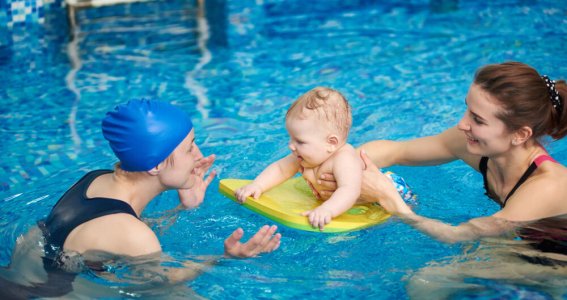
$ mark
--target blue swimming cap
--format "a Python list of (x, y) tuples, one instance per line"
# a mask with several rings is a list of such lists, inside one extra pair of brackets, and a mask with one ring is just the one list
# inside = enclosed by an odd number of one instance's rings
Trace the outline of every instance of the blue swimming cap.
[(151, 100), (132, 100), (127, 103), (119, 105), (112, 111), (108, 112), (102, 122), (102, 131), (105, 139), (109, 141), (110, 146), (121, 163), (121, 169), (128, 171), (146, 171), (155, 167), (169, 156), (190, 132), (193, 126), (189, 117), (180, 109), (166, 102)]

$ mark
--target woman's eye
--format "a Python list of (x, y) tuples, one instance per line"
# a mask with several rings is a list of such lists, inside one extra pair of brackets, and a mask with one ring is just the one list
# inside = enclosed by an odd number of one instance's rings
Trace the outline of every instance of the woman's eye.
[(473, 121), (478, 124), (483, 124), (485, 123), (481, 121), (478, 117), (474, 116), (473, 117)]
[(476, 115), (469, 111), (470, 118), (477, 124), (484, 124), (484, 122)]

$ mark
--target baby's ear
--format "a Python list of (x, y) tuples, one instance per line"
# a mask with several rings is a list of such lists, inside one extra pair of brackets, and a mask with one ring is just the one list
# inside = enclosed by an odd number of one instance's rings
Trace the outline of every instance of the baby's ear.
[(338, 136), (334, 135), (329, 135), (327, 139), (328, 147), (328, 152), (331, 153), (338, 149), (337, 148), (337, 147), (339, 143), (339, 139)]
[(339, 143), (339, 139), (337, 135), (331, 134), (333, 135), (329, 135), (327, 139), (327, 142), (331, 145), (337, 146)]

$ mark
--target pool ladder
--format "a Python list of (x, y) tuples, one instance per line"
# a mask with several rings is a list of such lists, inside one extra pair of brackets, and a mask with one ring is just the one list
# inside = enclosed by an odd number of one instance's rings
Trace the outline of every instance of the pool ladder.
[(69, 24), (73, 30), (76, 26), (76, 14), (77, 10), (81, 9), (94, 8), (98, 7), (105, 6), (120, 4), (124, 4), (138, 2), (142, 2), (153, 1), (151, 0), (65, 0), (66, 5), (67, 9)]

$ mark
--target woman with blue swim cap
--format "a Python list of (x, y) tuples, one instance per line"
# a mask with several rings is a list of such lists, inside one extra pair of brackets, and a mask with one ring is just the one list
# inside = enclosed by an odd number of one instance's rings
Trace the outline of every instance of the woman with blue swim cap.
[[(60, 253), (67, 252), (85, 253), (91, 250), (101, 251), (113, 254), (134, 257), (153, 254), (161, 252), (161, 247), (156, 234), (140, 218), (141, 213), (151, 200), (164, 191), (174, 189), (178, 191), (180, 201), (185, 208), (197, 207), (203, 200), (206, 189), (216, 174), (213, 170), (205, 179), (205, 174), (215, 160), (214, 154), (204, 158), (195, 142), (195, 133), (190, 119), (183, 111), (166, 102), (146, 100), (132, 100), (125, 104), (120, 105), (106, 115), (102, 122), (102, 131), (119, 161), (114, 170), (100, 170), (89, 172), (64, 194), (44, 221), (39, 224), (47, 241), (46, 250), (53, 255), (52, 265), (61, 264)], [(231, 257), (252, 257), (265, 252), (271, 252), (279, 247), (281, 235), (276, 233), (276, 226), (264, 226), (246, 243), (239, 242), (243, 235), (243, 229), (237, 229), (225, 241), (225, 255)]]

